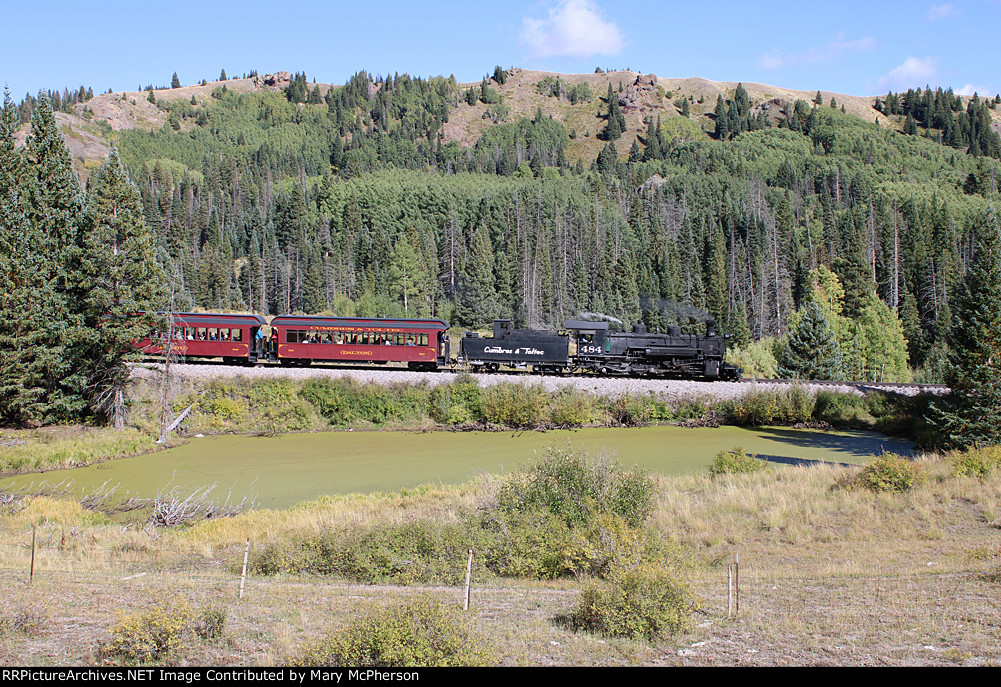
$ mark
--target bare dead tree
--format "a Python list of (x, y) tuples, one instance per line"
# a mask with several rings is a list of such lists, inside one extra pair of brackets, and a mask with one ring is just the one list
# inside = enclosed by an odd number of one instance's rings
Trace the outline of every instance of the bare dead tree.
[(172, 377), (171, 370), (172, 365), (177, 361), (178, 354), (176, 321), (173, 315), (175, 304), (177, 273), (176, 271), (171, 282), (171, 289), (169, 305), (166, 315), (166, 335), (162, 345), (163, 363), (160, 374), (160, 435), (156, 443), (167, 445), (172, 419), (171, 402), (177, 392), (177, 381)]
[(253, 496), (246, 496), (238, 503), (231, 503), (231, 492), (223, 503), (216, 503), (208, 498), (218, 485), (214, 484), (196, 490), (185, 496), (180, 495), (177, 488), (160, 492), (149, 502), (150, 512), (148, 523), (158, 527), (168, 527), (215, 518), (234, 516), (255, 505), (256, 501)]

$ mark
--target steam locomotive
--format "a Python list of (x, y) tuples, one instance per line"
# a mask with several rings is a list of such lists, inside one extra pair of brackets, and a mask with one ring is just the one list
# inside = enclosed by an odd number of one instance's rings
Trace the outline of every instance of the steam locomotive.
[(607, 375), (647, 375), (696, 379), (732, 381), (740, 380), (740, 369), (724, 360), (727, 336), (717, 334), (715, 320), (709, 319), (705, 335), (683, 334), (678, 326), (669, 326), (666, 334), (648, 332), (642, 323), (634, 324), (631, 332), (609, 332), (607, 322), (567, 320), (562, 333), (551, 333), (527, 329), (513, 329), (511, 320), (494, 320), (493, 338), (480, 337), (476, 332), (466, 332), (460, 342), (458, 362), (476, 371), (496, 371), (502, 366), (559, 374), (581, 371)]

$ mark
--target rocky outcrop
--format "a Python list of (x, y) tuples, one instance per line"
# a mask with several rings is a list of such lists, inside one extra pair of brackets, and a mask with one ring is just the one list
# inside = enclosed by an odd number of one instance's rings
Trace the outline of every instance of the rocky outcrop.
[(288, 87), (291, 82), (291, 74), (286, 71), (280, 71), (273, 74), (268, 74), (263, 76), (254, 76), (254, 87), (259, 89), (278, 90), (282, 90)]
[(633, 106), (638, 101), (656, 92), (657, 82), (657, 78), (655, 74), (639, 75), (634, 82), (618, 94), (618, 98), (620, 106), (625, 107)]

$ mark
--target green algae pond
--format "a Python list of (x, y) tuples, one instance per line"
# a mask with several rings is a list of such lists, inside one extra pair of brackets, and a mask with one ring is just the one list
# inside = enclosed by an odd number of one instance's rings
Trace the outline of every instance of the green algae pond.
[(828, 431), (782, 428), (688, 428), (660, 426), (637, 428), (595, 428), (539, 432), (454, 432), (344, 431), (262, 437), (226, 435), (190, 439), (186, 444), (163, 451), (79, 468), (24, 475), (0, 480), (0, 490), (61, 483), (73, 493), (89, 492), (103, 484), (119, 487), (119, 492), (145, 498), (174, 489), (184, 495), (214, 484), (213, 500), (237, 502), (250, 495), (258, 508), (283, 509), (323, 495), (396, 491), (424, 484), (459, 484), (484, 473), (497, 474), (512, 471), (552, 445), (580, 447), (592, 454), (612, 457), (625, 467), (637, 465), (659, 474), (672, 475), (704, 472), (718, 452), (738, 446), (774, 463), (787, 464), (821, 461), (862, 465), (873, 455), (887, 451), (909, 455), (912, 443), (867, 431)]

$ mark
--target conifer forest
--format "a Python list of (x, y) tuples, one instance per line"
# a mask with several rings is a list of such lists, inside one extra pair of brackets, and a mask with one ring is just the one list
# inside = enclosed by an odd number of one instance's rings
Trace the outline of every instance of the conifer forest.
[[(26, 334), (16, 315), (48, 288), (55, 294), (34, 311), (54, 327), (77, 327), (67, 346), (95, 346), (94, 318), (106, 312), (166, 309), (439, 318), (466, 329), (509, 317), (520, 327), (556, 329), (567, 319), (600, 316), (627, 324), (642, 320), (652, 332), (673, 323), (692, 330), (713, 316), (738, 349), (769, 348), (780, 370), (794, 375), (804, 350), (832, 351), (819, 366), (844, 379), (941, 381), (948, 361), (948, 332), (956, 296), (978, 249), (990, 205), (997, 202), (1001, 141), (991, 117), (1001, 100), (921, 89), (875, 97), (872, 114), (884, 124), (868, 122), (821, 95), (782, 103), (753, 102), (742, 85), (710, 101), (697, 92), (657, 93), (665, 107), (644, 117), (627, 138), (620, 83), (604, 92), (570, 76), (548, 77), (533, 85), (534, 98), (594, 112), (601, 125), (589, 130), (504, 95), (512, 77), (499, 67), (478, 85), (459, 85), (454, 78), (356, 73), (342, 86), (323, 89), (296, 73), (284, 90), (241, 92), (222, 84), (203, 97), (172, 99), (147, 91), (166, 121), (162, 127), (115, 130), (111, 159), (80, 188), (52, 138), (52, 109), (87, 106), (93, 91), (52, 92), (5, 104), (0, 180), (3, 241), (23, 243), (0, 246), (5, 322), (0, 331), (7, 341)], [(70, 417), (79, 410), (111, 363), (77, 367), (65, 356), (66, 382), (39, 385), (39, 393), (0, 410), (8, 417)], [(115, 242), (138, 241), (145, 257), (121, 266), (123, 287), (95, 298), (77, 287), (88, 280), (111, 275)], [(465, 109), (478, 107), (483, 124), (475, 141), (445, 135), (450, 121)], [(31, 271), (33, 297), (12, 288), (17, 269)], [(33, 127), (24, 148), (14, 146), (14, 133), (22, 124)], [(27, 375), (41, 361), (18, 360)], [(37, 266), (4, 257), (33, 255)]]

